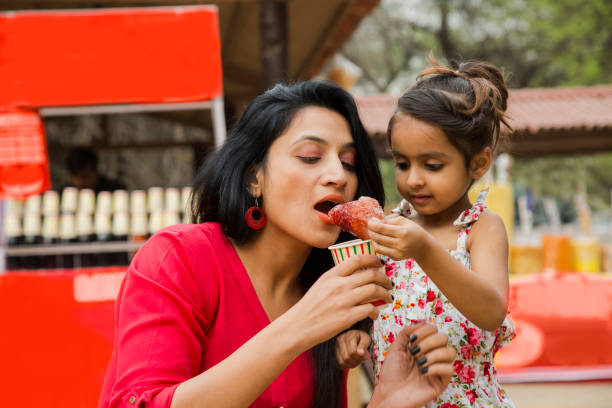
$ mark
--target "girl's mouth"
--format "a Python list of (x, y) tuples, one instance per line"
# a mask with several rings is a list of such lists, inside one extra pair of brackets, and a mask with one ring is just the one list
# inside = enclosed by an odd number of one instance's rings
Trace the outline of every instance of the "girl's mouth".
[(414, 195), (411, 197), (411, 201), (416, 204), (423, 204), (427, 202), (428, 200), (432, 198), (432, 196), (428, 195)]

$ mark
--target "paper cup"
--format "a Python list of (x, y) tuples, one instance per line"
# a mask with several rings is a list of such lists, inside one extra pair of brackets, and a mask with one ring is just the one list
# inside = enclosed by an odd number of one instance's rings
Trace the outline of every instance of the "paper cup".
[[(353, 256), (362, 255), (377, 255), (370, 240), (365, 241), (358, 239), (349, 241), (328, 247), (331, 252), (335, 265), (338, 265)], [(385, 304), (383, 300), (378, 300), (371, 303), (375, 306), (380, 306)]]
[(333, 258), (336, 266), (341, 263), (348, 259), (352, 256), (361, 255), (377, 255), (370, 240), (365, 241), (358, 239), (355, 240), (349, 241), (328, 247), (331, 252)]

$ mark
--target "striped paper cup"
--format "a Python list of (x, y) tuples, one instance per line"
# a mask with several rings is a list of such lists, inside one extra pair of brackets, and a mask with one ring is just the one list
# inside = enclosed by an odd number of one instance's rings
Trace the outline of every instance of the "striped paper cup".
[(328, 247), (329, 251), (330, 250), (336, 266), (337, 265), (348, 259), (352, 256), (359, 255), (377, 255), (370, 240), (365, 241), (358, 239), (349, 241), (338, 244)]

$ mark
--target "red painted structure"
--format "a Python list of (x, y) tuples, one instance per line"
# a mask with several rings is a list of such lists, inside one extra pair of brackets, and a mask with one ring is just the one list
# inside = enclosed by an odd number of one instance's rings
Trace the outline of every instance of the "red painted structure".
[[(212, 108), (216, 144), (223, 140), (225, 131), (223, 115), (221, 53), (217, 11), (216, 7), (196, 6), (136, 9), (132, 8), (45, 12), (13, 12), (0, 14), (0, 197), (23, 197), (49, 189), (47, 156), (42, 124), (45, 115), (60, 115)], [(125, 268), (4, 272), (0, 269), (0, 389), (4, 390), (1, 406), (40, 407), (95, 407), (112, 347), (114, 302)]]

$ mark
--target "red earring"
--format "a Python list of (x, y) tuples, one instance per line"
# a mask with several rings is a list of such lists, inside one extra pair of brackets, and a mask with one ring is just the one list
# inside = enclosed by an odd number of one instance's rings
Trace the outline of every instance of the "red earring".
[(264, 211), (258, 205), (257, 198), (256, 200), (256, 205), (249, 208), (245, 215), (245, 220), (247, 224), (251, 229), (256, 230), (261, 230), (265, 226), (267, 219)]

